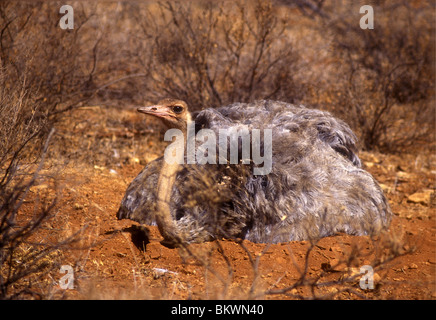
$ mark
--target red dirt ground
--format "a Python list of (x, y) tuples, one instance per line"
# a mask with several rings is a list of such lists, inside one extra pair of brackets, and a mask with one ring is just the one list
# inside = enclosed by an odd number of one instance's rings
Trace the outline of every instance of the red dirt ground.
[[(58, 264), (74, 266), (74, 289), (61, 289), (58, 283), (63, 274), (51, 273), (51, 297), (58, 299), (236, 299), (256, 298), (261, 299), (321, 298), (342, 299), (436, 299), (435, 277), (436, 259), (435, 186), (436, 158), (426, 154), (397, 156), (369, 153), (360, 153), (365, 167), (382, 185), (395, 215), (388, 234), (372, 240), (367, 237), (339, 235), (322, 239), (313, 246), (308, 241), (284, 243), (271, 245), (226, 240), (192, 245), (185, 249), (170, 249), (159, 243), (162, 239), (156, 227), (149, 227), (149, 243), (143, 243), (135, 231), (136, 223), (127, 220), (117, 221), (116, 213), (127, 186), (148, 161), (157, 156), (163, 149), (158, 147), (159, 141), (143, 130), (138, 138), (138, 127), (135, 123), (147, 121), (132, 111), (115, 112), (111, 115), (115, 129), (110, 129), (100, 113), (91, 108), (78, 111), (73, 115), (88, 120), (70, 130), (59, 128), (58, 133), (71, 143), (84, 157), (65, 167), (55, 180), (41, 180), (40, 185), (32, 188), (33, 198), (23, 206), (23, 213), (31, 213), (36, 197), (52, 195), (58, 190), (59, 203), (56, 215), (46, 226), (57, 239), (63, 239), (76, 232), (80, 232), (80, 242), (61, 252)], [(375, 289), (362, 290), (359, 286), (359, 267), (373, 264), (375, 273)], [(103, 146), (111, 146), (121, 143), (118, 155), (100, 162), (96, 140)], [(152, 151), (135, 157), (135, 142), (142, 141)], [(387, 253), (390, 249), (401, 255), (391, 260)], [(85, 161), (87, 151), (93, 160)]]

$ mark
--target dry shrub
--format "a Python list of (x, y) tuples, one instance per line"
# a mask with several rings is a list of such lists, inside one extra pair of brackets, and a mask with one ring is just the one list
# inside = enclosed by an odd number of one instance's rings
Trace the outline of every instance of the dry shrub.
[[(47, 116), (37, 116), (42, 104), (34, 101), (34, 93), (25, 90), (25, 78), (17, 82), (13, 88), (5, 86), (4, 76), (0, 73), (0, 81), (2, 85), (0, 91), (0, 188), (0, 299), (42, 298), (45, 294), (44, 290), (39, 290), (44, 282), (46, 286), (47, 274), (57, 266), (55, 259), (60, 256), (62, 246), (72, 241), (68, 239), (55, 243), (43, 239), (35, 240), (35, 235), (39, 234), (46, 223), (54, 216), (58, 198), (57, 194), (40, 194), (34, 195), (37, 186), (43, 178), (42, 171), (47, 152), (54, 130), (50, 131), (46, 139), (42, 138), (41, 132), (48, 123)], [(33, 202), (33, 211), (26, 215), (23, 213), (24, 203)]]
[(378, 149), (385, 152), (396, 152), (418, 147), (425, 147), (434, 142), (434, 128), (435, 112), (434, 108), (435, 56), (434, 35), (435, 37), (434, 12), (430, 3), (423, 3), (413, 7), (407, 2), (399, 3), (381, 2), (374, 6), (374, 29), (361, 29), (359, 23), (359, 3), (348, 3), (343, 6), (332, 6), (330, 17), (324, 21), (323, 27), (332, 38), (332, 53), (336, 60), (335, 64), (337, 72), (330, 76), (336, 80), (330, 83), (326, 90), (331, 93), (332, 99), (329, 107), (346, 120), (360, 136), (362, 145), (365, 149)]
[(43, 114), (52, 117), (87, 100), (91, 94), (91, 90), (94, 85), (93, 78), (95, 71), (96, 58), (95, 54), (99, 38), (95, 39), (93, 26), (88, 26), (92, 14), (87, 12), (81, 6), (75, 5), (75, 28), (71, 30), (62, 30), (59, 26), (59, 9), (61, 5), (55, 3), (33, 2), (15, 2), (3, 1), (0, 5), (0, 13), (2, 30), (0, 42), (1, 46), (0, 57), (7, 87), (12, 87), (24, 76), (23, 88), (27, 91), (31, 91), (35, 94), (34, 101), (41, 104), (42, 109), (36, 115)]
[(56, 193), (48, 195), (34, 197), (30, 202), (34, 203), (33, 211), (28, 216), (23, 213), (23, 203), (28, 202), (31, 189), (39, 184), (49, 146), (55, 133), (53, 126), (61, 113), (78, 105), (92, 97), (88, 89), (92, 84), (93, 69), (77, 68), (77, 63), (83, 63), (88, 54), (82, 52), (85, 39), (79, 37), (79, 27), (72, 32), (63, 32), (58, 26), (59, 16), (55, 8), (59, 8), (43, 2), (34, 2), (30, 3), (1, 1), (0, 6), (0, 141), (0, 299), (12, 299), (28, 297), (43, 297), (45, 293), (35, 289), (51, 270), (57, 266), (54, 260), (63, 246), (71, 242), (72, 238), (57, 242), (41, 240), (36, 241), (35, 236), (41, 232), (45, 223), (54, 216), (58, 198)]
[(137, 64), (136, 72), (140, 75), (133, 87), (140, 95), (140, 99), (153, 101), (169, 96), (186, 100), (194, 110), (206, 107), (216, 107), (238, 101), (250, 101), (256, 99), (280, 99), (294, 102), (304, 94), (304, 84), (296, 81), (300, 58), (293, 45), (292, 40), (285, 32), (289, 24), (286, 17), (281, 18), (269, 1), (243, 2), (199, 2), (167, 2), (137, 7), (131, 17), (136, 23), (137, 28), (135, 36), (141, 41), (134, 47)]

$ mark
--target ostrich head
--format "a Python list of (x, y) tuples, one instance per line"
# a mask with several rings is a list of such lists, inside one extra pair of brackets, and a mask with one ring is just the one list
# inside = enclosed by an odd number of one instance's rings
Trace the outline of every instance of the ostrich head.
[(176, 99), (172, 99), (168, 98), (160, 101), (155, 105), (144, 107), (140, 107), (136, 110), (139, 112), (150, 115), (160, 118), (165, 125), (169, 128), (174, 128), (182, 130), (182, 132), (185, 132), (187, 128), (187, 124), (191, 121), (191, 116), (187, 106), (186, 102)]

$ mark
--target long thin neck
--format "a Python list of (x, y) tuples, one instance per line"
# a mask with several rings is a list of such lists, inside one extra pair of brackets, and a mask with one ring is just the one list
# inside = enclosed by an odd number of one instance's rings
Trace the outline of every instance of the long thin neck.
[(179, 170), (179, 164), (168, 164), (164, 159), (163, 163), (158, 181), (158, 193), (156, 217), (156, 221), (161, 235), (168, 241), (174, 242), (174, 244), (182, 243), (183, 239), (178, 230), (176, 224), (171, 215), (171, 209), (170, 205), (172, 192), (176, 177)]
[[(167, 242), (170, 242), (175, 245), (183, 244), (184, 238), (171, 215), (171, 206), (170, 206), (173, 187), (175, 183), (177, 174), (180, 169), (178, 162), (174, 163), (168, 163), (164, 158), (158, 181), (158, 197), (157, 202), (156, 221), (160, 232)], [(179, 153), (180, 156), (184, 158), (184, 154), (186, 149), (186, 141), (187, 129), (183, 128), (184, 140), (183, 152)], [(190, 124), (192, 116), (188, 115), (187, 127)]]

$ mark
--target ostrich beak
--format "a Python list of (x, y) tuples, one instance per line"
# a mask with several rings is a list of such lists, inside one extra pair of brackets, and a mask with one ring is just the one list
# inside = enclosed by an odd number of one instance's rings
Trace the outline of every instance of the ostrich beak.
[(174, 117), (171, 111), (167, 106), (158, 105), (155, 105), (151, 106), (146, 106), (137, 108), (138, 112), (146, 114), (165, 119), (170, 119), (174, 118)]

